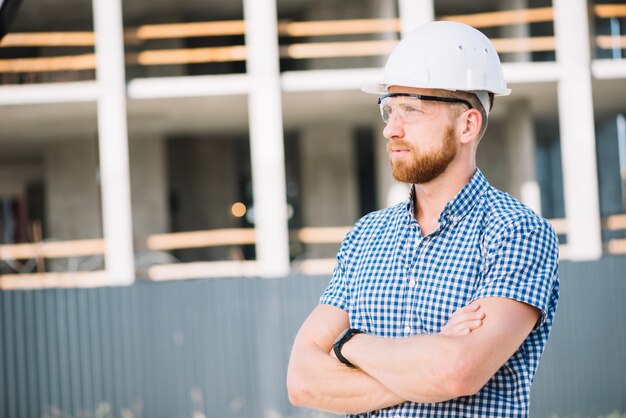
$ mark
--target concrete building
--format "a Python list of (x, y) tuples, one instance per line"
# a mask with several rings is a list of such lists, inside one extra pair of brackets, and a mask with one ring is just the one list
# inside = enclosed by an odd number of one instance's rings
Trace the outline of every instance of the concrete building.
[[(626, 162), (626, 113), (625, 5), (575, 0), (511, 0), (465, 2), (449, 0), (374, 0), (368, 1), (246, 0), (242, 2), (196, 1), (132, 1), (31, 0), (23, 3), (9, 32), (0, 45), (0, 215), (1, 271), (5, 278), (16, 272), (28, 272), (38, 287), (45, 276), (52, 285), (130, 283), (138, 276), (158, 279), (228, 275), (284, 276), (291, 270), (327, 272), (342, 235), (361, 215), (405, 198), (407, 187), (394, 183), (389, 172), (376, 97), (360, 92), (361, 84), (377, 79), (389, 51), (404, 32), (433, 19), (455, 19), (477, 26), (495, 41), (513, 95), (497, 100), (478, 154), (478, 164), (493, 185), (512, 194), (554, 222), (563, 241), (562, 256), (574, 260), (595, 260), (605, 252), (624, 253)], [(76, 274), (80, 271), (94, 271), (102, 281), (89, 281)], [(36, 241), (40, 249), (8, 245)], [(59, 250), (47, 245), (58, 240), (69, 245)]]

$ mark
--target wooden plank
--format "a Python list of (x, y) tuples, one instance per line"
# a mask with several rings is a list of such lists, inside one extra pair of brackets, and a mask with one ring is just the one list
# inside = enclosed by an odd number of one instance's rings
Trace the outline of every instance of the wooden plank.
[(546, 36), (544, 37), (514, 38), (502, 38), (492, 39), (492, 42), (498, 53), (526, 52), (553, 51), (555, 50), (555, 38), (552, 36)]
[(600, 48), (607, 49), (619, 48), (620, 49), (626, 49), (626, 36), (598, 35), (600, 36), (596, 36), (596, 43)]
[[(125, 40), (130, 43), (135, 43), (142, 40), (159, 39), (172, 39), (198, 37), (241, 35), (245, 35), (245, 27), (243, 19), (238, 21), (199, 22), (153, 25), (142, 25), (137, 28), (124, 30)], [(0, 42), (0, 47), (32, 47), (55, 46), (95, 46), (95, 37), (93, 32), (35, 32), (31, 33), (15, 33), (7, 34)]]
[(306, 275), (331, 275), (333, 271), (334, 267), (336, 263), (336, 259), (332, 258), (326, 259), (307, 259), (296, 262), (293, 265), (293, 271)]
[(214, 262), (198, 262), (155, 265), (150, 267), (147, 272), (147, 277), (152, 280), (156, 281), (207, 278), (240, 277), (251, 277), (258, 276), (259, 272), (258, 266), (256, 261), (216, 261)]
[(385, 33), (396, 33), (400, 31), (400, 21), (397, 17), (387, 19), (363, 19), (312, 21), (304, 22), (279, 22), (278, 27), (278, 33), (282, 36), (300, 37), (309, 36), (345, 35), (362, 34)]
[(245, 61), (247, 56), (246, 47), (242, 45), (236, 46), (216, 47), (196, 48), (174, 49), (144, 51), (136, 54), (131, 54), (127, 55), (127, 64), (152, 65), (177, 64), (186, 64), (216, 62)]
[(559, 259), (562, 260), (566, 260), (570, 258), (570, 254), (569, 247), (567, 244), (562, 244), (560, 245), (559, 246)]
[(341, 243), (351, 227), (306, 227), (296, 231), (296, 238), (301, 242), (307, 244), (334, 243)]
[[(127, 64), (151, 65), (182, 64), (217, 62), (242, 61), (246, 59), (246, 46), (230, 46), (228, 47), (216, 47), (160, 50), (154, 50), (146, 51), (135, 54), (127, 54), (126, 58)], [(68, 56), (10, 59), (0, 60), (0, 73), (42, 72), (88, 70), (95, 69), (95, 54), (78, 55)]]
[(82, 256), (99, 255), (104, 254), (105, 248), (105, 244), (103, 239), (92, 239), (88, 240), (82, 240), (51, 242), (45, 242), (43, 245), (44, 250), (42, 255), (47, 258), (57, 258), (77, 256)]
[(146, 240), (147, 248), (161, 251), (186, 248), (192, 248), (231, 245), (238, 245), (255, 244), (256, 240), (256, 231), (252, 228), (232, 228), (226, 229), (172, 233), (151, 235)]
[(181, 38), (200, 37), (238, 35), (245, 35), (245, 24), (243, 20), (233, 20), (231, 21), (193, 22), (185, 23), (146, 25), (140, 26), (135, 30), (133, 35), (140, 40)]
[(612, 239), (608, 241), (607, 246), (608, 252), (612, 254), (626, 254), (626, 239)]
[(361, 56), (372, 56), (385, 55), (390, 53), (398, 42), (395, 40), (380, 40), (376, 41), (335, 42), (309, 43), (300, 43), (280, 47), (279, 51), (282, 58), (293, 58), (297, 59), (312, 58), (348, 57)]
[(476, 28), (480, 28), (518, 24), (522, 24), (544, 22), (548, 22), (553, 20), (553, 11), (551, 7), (542, 7), (544, 8), (523, 9), (471, 14), (444, 16), (436, 20), (456, 21), (468, 24)]
[(104, 240), (100, 239), (91, 239), (87, 240), (56, 241), (22, 244), (14, 244), (0, 245), (0, 259), (7, 260), (26, 259), (42, 257), (49, 258), (57, 258), (81, 256), (87, 256), (104, 254)]
[(603, 4), (601, 5), (594, 5), (593, 8), (594, 12), (597, 16), (601, 18), (622, 17), (626, 17), (626, 4)]
[(115, 282), (115, 280), (108, 276), (105, 271), (91, 271), (87, 272), (38, 273), (28, 274), (18, 274), (0, 275), (0, 289), (5, 290), (28, 289), (61, 288), (83, 288), (107, 286), (121, 284)]
[(33, 258), (37, 258), (42, 257), (43, 251), (43, 243), (27, 243), (23, 244), (6, 244), (0, 245), (0, 260), (21, 260)]
[(94, 46), (95, 40), (93, 32), (38, 32), (36, 33), (8, 33), (0, 42), (0, 47), (18, 47), (73, 46)]
[(0, 60), (0, 73), (44, 72), (59, 71), (88, 70), (95, 69), (96, 63), (96, 57), (94, 53), (68, 56), (50, 57), (27, 58), (11, 59), (4, 59)]
[[(280, 47), (280, 55), (284, 58), (293, 58), (297, 59), (366, 56), (376, 56), (389, 54), (393, 49), (398, 41), (394, 40), (381, 40), (375, 41), (333, 42), (309, 43), (302, 43), (285, 46)], [(494, 46), (499, 53), (504, 53), (526, 51), (553, 51), (555, 48), (555, 37), (533, 37), (531, 38), (506, 38), (492, 39)]]
[(605, 228), (613, 231), (618, 230), (626, 230), (626, 214), (619, 214), (617, 215), (613, 215), (609, 216), (604, 220), (603, 225)]
[(552, 226), (557, 234), (563, 235), (562, 234), (567, 234), (567, 226), (566, 219), (564, 218), (555, 218), (553, 219), (548, 219), (548, 221)]

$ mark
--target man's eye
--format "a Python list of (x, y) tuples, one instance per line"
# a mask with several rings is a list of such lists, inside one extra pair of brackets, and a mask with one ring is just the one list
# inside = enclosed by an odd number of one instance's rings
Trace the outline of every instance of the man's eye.
[(420, 111), (421, 110), (417, 107), (406, 104), (401, 104), (403, 105), (399, 105), (400, 110), (404, 113), (416, 113)]

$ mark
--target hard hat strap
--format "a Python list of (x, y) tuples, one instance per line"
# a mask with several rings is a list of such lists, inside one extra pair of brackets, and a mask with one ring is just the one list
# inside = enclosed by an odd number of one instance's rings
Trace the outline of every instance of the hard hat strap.
[(489, 96), (489, 92), (484, 90), (477, 90), (475, 91), (470, 92), (474, 94), (475, 94), (483, 106), (487, 115), (490, 113), (491, 102)]

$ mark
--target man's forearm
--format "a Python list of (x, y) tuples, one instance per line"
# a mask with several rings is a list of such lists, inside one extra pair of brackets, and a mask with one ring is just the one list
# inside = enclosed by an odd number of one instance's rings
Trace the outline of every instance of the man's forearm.
[(290, 399), (294, 404), (337, 413), (363, 413), (399, 404), (406, 401), (388, 389), (375, 379), (361, 370), (349, 368), (315, 346), (308, 347), (295, 347), (288, 373), (288, 383)]
[(424, 403), (439, 402), (451, 399), (461, 395), (454, 383), (455, 377), (450, 375), (457, 365), (452, 363), (459, 357), (454, 352), (458, 339), (434, 335), (417, 336), (403, 339), (391, 339), (362, 334), (356, 336), (344, 346), (342, 352), (345, 357), (359, 368), (398, 395), (410, 400)]

